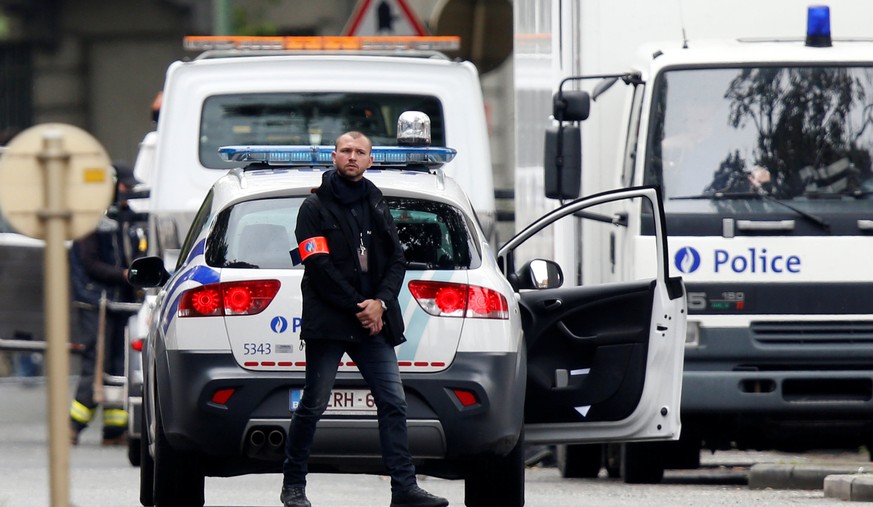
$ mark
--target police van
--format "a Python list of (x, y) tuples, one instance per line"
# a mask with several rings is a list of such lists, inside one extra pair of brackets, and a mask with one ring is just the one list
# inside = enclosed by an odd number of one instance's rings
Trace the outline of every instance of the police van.
[[(469, 196), (447, 172), (461, 170), (463, 153), (444, 146), (409, 146), (402, 142), (373, 147), (374, 164), (364, 175), (380, 188), (394, 220), (407, 266), (399, 299), (408, 339), (396, 351), (408, 406), (409, 445), (418, 473), (465, 480), (466, 506), (524, 505), (524, 442), (540, 444), (677, 439), (680, 433), (679, 409), (685, 328), (685, 295), (681, 278), (671, 277), (660, 194), (653, 186), (619, 190), (576, 200), (535, 222), (495, 252), (488, 242)], [(298, 208), (331, 168), (332, 146), (223, 146), (218, 151), (235, 167), (208, 189), (173, 267), (157, 256), (136, 260), (130, 269), (131, 284), (159, 288), (143, 353), (143, 394), (140, 497), (143, 505), (204, 505), (204, 477), (281, 472), (288, 427), (305, 382), (305, 357), (301, 340), (303, 271), (294, 232)], [(521, 247), (557, 222), (583, 215), (606, 224), (623, 220), (610, 209), (623, 200), (642, 200), (654, 210), (649, 227), (656, 239), (651, 277), (595, 286), (563, 286), (562, 268), (553, 261), (525, 258)], [(311, 472), (383, 474), (374, 402), (353, 361), (343, 356), (330, 404), (318, 426), (309, 467)]]
[(462, 154), (449, 172), (469, 194), (485, 233), (492, 235), (495, 223), (494, 189), (485, 109), (477, 70), (471, 62), (452, 61), (440, 51), (456, 48), (460, 41), (451, 37), (186, 37), (186, 49), (202, 52), (195, 58), (172, 63), (167, 71), (156, 135), (148, 137), (143, 148), (153, 153), (136, 174), (151, 187), (150, 207), (153, 254), (164, 256), (171, 265), (197, 209), (210, 186), (234, 164), (220, 159), (217, 148), (224, 145), (331, 144), (340, 133), (351, 130), (362, 131), (378, 144), (394, 143), (396, 119), (403, 110), (420, 110), (431, 117), (434, 145), (456, 147)]

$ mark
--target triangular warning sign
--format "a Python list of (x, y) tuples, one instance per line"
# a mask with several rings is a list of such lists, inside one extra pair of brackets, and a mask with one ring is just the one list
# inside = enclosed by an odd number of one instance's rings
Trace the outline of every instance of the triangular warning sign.
[(405, 0), (358, 0), (355, 10), (343, 30), (343, 35), (352, 36), (422, 36), (429, 34), (421, 22), (407, 4)]

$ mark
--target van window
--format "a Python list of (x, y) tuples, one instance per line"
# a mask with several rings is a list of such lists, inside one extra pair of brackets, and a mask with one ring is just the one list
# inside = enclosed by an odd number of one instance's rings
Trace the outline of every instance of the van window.
[[(293, 266), (289, 251), (297, 246), (294, 231), (300, 206), (305, 201), (303, 197), (253, 199), (238, 203), (219, 213), (206, 244), (206, 263), (213, 267), (259, 269), (302, 269), (302, 265)], [(466, 222), (462, 212), (447, 204), (419, 199), (385, 197), (396, 224), (408, 269), (451, 270), (477, 268), (482, 262), (470, 231), (471, 225)]]
[(230, 145), (333, 145), (337, 136), (351, 130), (360, 131), (367, 135), (375, 145), (396, 145), (396, 126), (399, 115), (404, 111), (413, 110), (426, 113), (431, 119), (432, 146), (445, 146), (445, 137), (442, 105), (436, 97), (417, 95), (327, 92), (323, 93), (275, 93), (218, 95), (210, 97), (204, 102), (200, 125), (200, 138), (199, 156), (201, 164), (206, 168), (225, 169), (236, 167), (239, 163), (222, 161), (218, 154), (218, 147)]

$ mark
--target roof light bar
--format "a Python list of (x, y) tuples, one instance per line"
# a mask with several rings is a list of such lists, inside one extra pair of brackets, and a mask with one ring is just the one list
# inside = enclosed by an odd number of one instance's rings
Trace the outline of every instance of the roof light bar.
[[(233, 162), (264, 163), (269, 165), (300, 166), (333, 166), (332, 154), (334, 150), (333, 146), (268, 145), (256, 145), (252, 146), (236, 145), (220, 147), (219, 154), (224, 160)], [(374, 167), (383, 166), (403, 166), (424, 165), (429, 166), (442, 165), (451, 161), (457, 153), (455, 149), (444, 147), (411, 147), (373, 146), (372, 151)]]
[(183, 43), (185, 49), (191, 51), (222, 50), (314, 50), (345, 51), (380, 50), (418, 50), (451, 51), (460, 49), (460, 38), (456, 36), (365, 36), (361, 37), (345, 36), (185, 36)]
[(832, 47), (830, 24), (830, 15), (828, 6), (818, 5), (820, 6), (809, 6), (807, 24), (806, 46), (815, 47)]

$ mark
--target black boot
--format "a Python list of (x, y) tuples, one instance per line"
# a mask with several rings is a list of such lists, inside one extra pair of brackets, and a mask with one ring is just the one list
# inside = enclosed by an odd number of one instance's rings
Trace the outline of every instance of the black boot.
[(283, 507), (311, 507), (311, 503), (307, 498), (305, 492), (305, 488), (301, 486), (286, 486), (281, 490), (280, 500), (283, 504)]
[(391, 507), (444, 507), (448, 506), (448, 501), (444, 498), (433, 495), (422, 489), (416, 485), (406, 490), (400, 492), (392, 493), (392, 498)]

